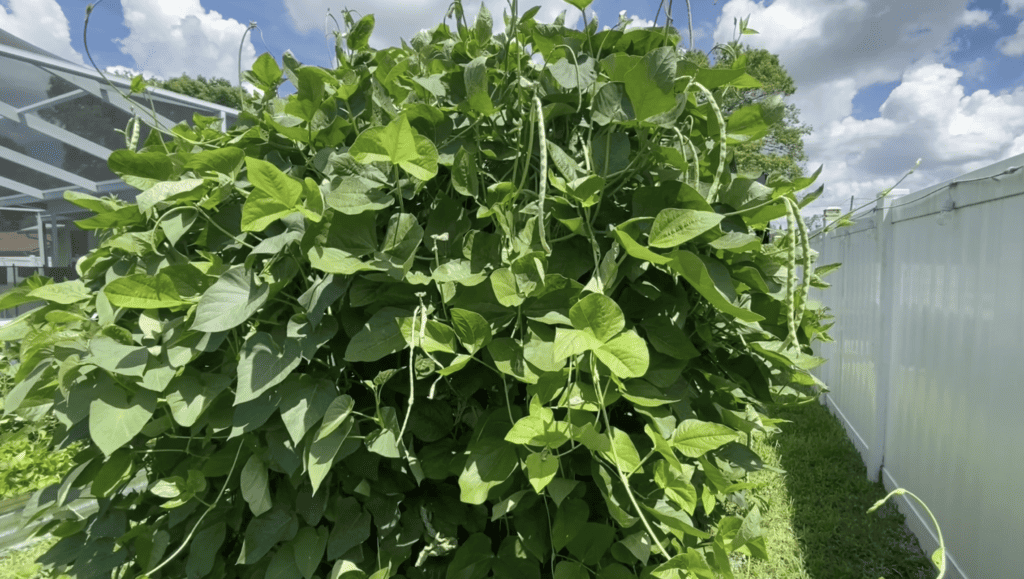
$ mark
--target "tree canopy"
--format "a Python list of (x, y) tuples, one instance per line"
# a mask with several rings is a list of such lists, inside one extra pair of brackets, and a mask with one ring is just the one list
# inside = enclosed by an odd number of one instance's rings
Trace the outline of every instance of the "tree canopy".
[(206, 78), (200, 75), (192, 79), (188, 74), (166, 80), (153, 79), (146, 82), (152, 86), (221, 105), (241, 109), (241, 95), (238, 88), (226, 79), (220, 78)]
[[(782, 121), (773, 125), (764, 139), (738, 145), (734, 148), (736, 169), (739, 173), (759, 175), (764, 172), (791, 180), (805, 176), (801, 163), (807, 159), (804, 149), (803, 136), (811, 133), (810, 127), (800, 122), (798, 109), (792, 104), (784, 104), (784, 115)], [(756, 49), (735, 42), (729, 44), (725, 50), (720, 50), (713, 68), (729, 68), (737, 58), (746, 60), (746, 72), (762, 83), (763, 87), (754, 89), (728, 89), (722, 97), (723, 112), (729, 113), (743, 106), (756, 103), (769, 104), (771, 100), (792, 96), (797, 89), (793, 80), (779, 60), (778, 56), (764, 49)]]

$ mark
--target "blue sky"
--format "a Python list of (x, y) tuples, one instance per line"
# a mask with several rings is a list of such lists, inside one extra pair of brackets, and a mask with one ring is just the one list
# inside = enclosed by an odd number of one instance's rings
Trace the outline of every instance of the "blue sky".
[[(921, 157), (921, 166), (903, 185), (913, 191), (1024, 152), (1024, 0), (716, 0), (692, 0), (696, 48), (706, 51), (733, 38), (733, 18), (746, 16), (760, 35), (744, 37), (749, 44), (775, 52), (794, 78), (799, 89), (791, 99), (814, 132), (805, 139), (809, 171), (822, 164), (826, 195), (813, 205), (814, 212), (827, 205), (848, 205), (851, 196), (864, 201), (891, 185)], [(278, 57), (288, 48), (305, 64), (329, 65), (330, 53), (325, 35), (328, 7), (335, 16), (346, 6), (360, 13), (375, 13), (378, 24), (371, 42), (377, 48), (393, 45), (422, 28), (438, 24), (450, 0), (103, 0), (91, 15), (89, 34), (91, 53), (101, 68), (115, 67), (163, 77), (191, 74), (237, 79), (237, 57), (240, 37), (251, 20), (259, 27), (243, 46), (243, 65), (265, 51)], [(67, 59), (83, 63), (82, 29), (86, 0), (0, 0), (0, 27)], [(640, 25), (650, 25), (660, 4), (654, 0), (596, 0), (590, 7), (602, 24), (615, 24), (622, 10)], [(522, 1), (520, 9), (541, 5), (540, 19), (550, 21), (559, 12), (568, 8), (569, 22), (578, 22), (579, 12), (561, 0)], [(688, 46), (685, 1), (674, 1), (674, 17)], [(503, 0), (484, 0), (499, 24)], [(474, 16), (480, 4), (466, 2), (467, 13)]]

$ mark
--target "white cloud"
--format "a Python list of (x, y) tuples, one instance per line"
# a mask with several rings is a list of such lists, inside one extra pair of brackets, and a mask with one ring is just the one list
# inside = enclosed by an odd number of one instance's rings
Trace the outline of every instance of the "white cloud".
[(83, 56), (71, 47), (69, 22), (59, 4), (54, 0), (0, 0), (0, 28), (55, 55), (79, 64), (84, 64)]
[(1008, 13), (1013, 14), (1020, 10), (1024, 9), (1024, 0), (1005, 0), (1005, 4), (1007, 5), (1007, 9)]
[[(360, 17), (367, 14), (375, 14), (375, 28), (369, 44), (376, 48), (399, 46), (402, 39), (409, 40), (422, 29), (432, 29), (440, 24), (451, 2), (446, 0), (283, 0), (294, 28), (300, 33), (323, 32), (324, 20), (329, 8), (333, 14), (340, 14), (343, 8), (348, 8)], [(566, 11), (566, 25), (575, 26), (581, 15), (579, 11), (562, 0), (537, 0), (519, 7), (521, 11), (538, 4), (541, 8), (535, 18), (539, 21), (550, 22), (561, 12)], [(492, 14), (495, 34), (504, 28), (502, 14), (507, 8), (506, 0), (484, 0), (484, 4)], [(468, 24), (472, 25), (479, 10), (479, 3), (469, 1), (465, 6), (465, 14)]]
[(984, 10), (966, 10), (961, 14), (960, 23), (966, 27), (977, 27), (990, 22), (991, 13)]
[(879, 118), (863, 120), (846, 117), (808, 136), (807, 147), (816, 151), (813, 164), (824, 163), (823, 180), (826, 184), (826, 195), (813, 204), (815, 212), (826, 205), (848, 205), (850, 196), (866, 201), (893, 184), (906, 171), (912, 168), (917, 158), (923, 158), (921, 167), (900, 186), (916, 190), (1024, 152), (1024, 88), (997, 95), (982, 89), (968, 95), (960, 82), (962, 72), (936, 63), (922, 63), (909, 69), (881, 107)]
[[(167, 78), (183, 75), (224, 78), (236, 82), (238, 74), (238, 50), (247, 26), (233, 19), (225, 18), (218, 12), (204, 9), (198, 0), (122, 0), (124, 23), (131, 31), (127, 37), (119, 40), (122, 52), (131, 56), (139, 69), (158, 77)], [(246, 70), (254, 61), (257, 53), (247, 37), (242, 53), (242, 67)]]
[[(771, 1), (727, 0), (713, 36), (717, 43), (733, 40), (733, 18), (750, 18), (749, 25), (761, 33), (743, 38), (744, 43), (776, 53), (799, 87), (790, 101), (800, 109), (800, 118), (815, 131), (804, 139), (809, 169), (824, 165), (821, 181), (827, 189), (814, 208), (832, 205), (849, 206), (850, 195), (868, 199), (894, 184), (921, 157), (921, 167), (900, 186), (915, 190), (1005, 158), (1024, 147), (1020, 134), (1024, 131), (1024, 89), (996, 96), (985, 90), (968, 95), (960, 82), (964, 73), (944, 64), (955, 49), (954, 33), (966, 26), (984, 26), (991, 22), (990, 12), (966, 9), (971, 0), (909, 0), (898, 3), (881, 0), (777, 0)], [(851, 116), (856, 93), (873, 84), (899, 82), (874, 119), (858, 120)], [(962, 66), (973, 78), (984, 74), (983, 62)], [(1024, 0), (1008, 0), (1009, 7), (1024, 7)], [(1002, 49), (1013, 50), (1017, 47), (1007, 40)]]
[(1022, 21), (1019, 26), (1016, 32), (1013, 36), (1004, 37), (998, 41), (998, 46), (1001, 53), (1007, 56), (1020, 56), (1024, 55), (1024, 21)]

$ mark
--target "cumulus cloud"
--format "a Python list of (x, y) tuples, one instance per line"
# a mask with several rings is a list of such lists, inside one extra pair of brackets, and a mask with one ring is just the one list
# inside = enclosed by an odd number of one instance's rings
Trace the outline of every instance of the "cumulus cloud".
[(1024, 21), (1022, 21), (1014, 35), (1002, 38), (998, 42), (998, 46), (1001, 53), (1007, 56), (1020, 56), (1024, 55)]
[(983, 10), (965, 10), (961, 15), (960, 21), (963, 26), (968, 27), (976, 27), (990, 23), (991, 12)]
[[(821, 181), (826, 187), (824, 195), (811, 207), (816, 211), (825, 205), (849, 205), (850, 196), (868, 199), (894, 184), (921, 157), (921, 167), (900, 186), (915, 190), (1001, 160), (1024, 147), (1024, 89), (998, 96), (983, 90), (968, 95), (961, 83), (964, 73), (944, 64), (955, 49), (954, 33), (966, 26), (983, 26), (991, 23), (991, 12), (966, 9), (971, 0), (909, 0), (898, 4), (884, 0), (777, 0), (773, 1), (731, 0), (725, 3), (714, 34), (716, 43), (733, 40), (733, 19), (750, 17), (750, 26), (762, 33), (742, 39), (749, 45), (776, 53), (799, 87), (791, 101), (800, 111), (800, 118), (815, 131), (804, 140), (810, 169), (825, 165)], [(861, 120), (851, 117), (853, 100), (858, 92), (874, 84), (899, 82), (873, 119)], [(973, 76), (985, 74), (980, 62), (963, 67)], [(1008, 38), (1000, 45), (1004, 52), (1024, 49)], [(1024, 0), (1007, 0), (1010, 10), (1024, 8)]]
[(1005, 0), (1005, 5), (1006, 3), (1008, 13), (1013, 14), (1023, 9), (1024, 9), (1024, 0)]
[(55, 55), (79, 64), (84, 64), (83, 56), (71, 47), (69, 22), (56, 0), (0, 0), (0, 28)]
[[(299, 33), (323, 32), (324, 20), (329, 8), (333, 14), (340, 14), (346, 7), (359, 15), (374, 14), (376, 18), (375, 28), (370, 40), (371, 47), (380, 48), (399, 45), (402, 39), (409, 40), (422, 29), (431, 29), (439, 25), (451, 2), (446, 0), (283, 0), (293, 26)], [(535, 18), (540, 21), (551, 22), (561, 12), (566, 11), (566, 25), (575, 26), (580, 17), (580, 12), (562, 0), (539, 0), (519, 9), (525, 11), (529, 6), (538, 5), (542, 8)], [(503, 29), (502, 13), (508, 8), (505, 0), (484, 0), (484, 4), (492, 14), (495, 33)], [(472, 2), (465, 4), (465, 15), (471, 25), (479, 11), (479, 4)]]
[(962, 72), (937, 63), (923, 63), (909, 69), (881, 107), (879, 118), (858, 120), (848, 116), (808, 136), (807, 147), (819, 152), (814, 161), (825, 164), (824, 180), (827, 184), (827, 196), (814, 204), (816, 208), (848, 201), (851, 196), (866, 200), (892, 185), (919, 157), (923, 159), (920, 169), (901, 185), (915, 190), (988, 165), (1024, 151), (1024, 87), (1010, 93), (995, 94), (983, 89), (968, 95), (960, 82)]
[[(131, 33), (118, 41), (122, 51), (134, 59), (138, 68), (157, 77), (168, 78), (183, 75), (213, 77), (237, 80), (238, 71), (238, 48), (248, 25), (223, 16), (218, 12), (204, 9), (198, 0), (178, 0), (171, 2), (156, 0), (122, 0), (124, 23)], [(242, 68), (248, 68), (255, 60), (256, 52), (248, 37), (242, 51)]]

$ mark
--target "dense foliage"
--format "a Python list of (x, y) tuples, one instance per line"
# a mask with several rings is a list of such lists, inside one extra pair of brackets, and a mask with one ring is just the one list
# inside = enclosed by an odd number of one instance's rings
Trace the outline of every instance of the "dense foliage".
[(177, 77), (165, 80), (152, 79), (147, 81), (148, 85), (229, 107), (237, 109), (242, 108), (242, 94), (238, 87), (232, 85), (228, 80), (221, 78), (212, 78), (208, 79), (199, 74), (195, 79), (187, 75)]
[(27, 408), (17, 413), (2, 412), (4, 408), (4, 399), (13, 386), (13, 378), (17, 368), (11, 365), (11, 359), (5, 347), (0, 353), (0, 500), (27, 494), (60, 481), (72, 466), (72, 453), (70, 449), (55, 452), (51, 451), (53, 426), (57, 423), (45, 415), (45, 409), (40, 407)]
[[(369, 49), (373, 18), (351, 21), (334, 71), (262, 55), (247, 76), (265, 96), (245, 103), (238, 125), (222, 134), (213, 118), (173, 128), (170, 142), (156, 133), (113, 154), (109, 167), (142, 191), (134, 204), (69, 192), (65, 198), (96, 213), (78, 225), (96, 231), (102, 242), (77, 264), (81, 280), (19, 288), (5, 299), (48, 302), (0, 330), (0, 340), (19, 340), (18, 385), (6, 399), (11, 408), (43, 406), (59, 417), (62, 443), (85, 443), (63, 483), (37, 495), (28, 515), (54, 513), (78, 494), (99, 496), (99, 511), (83, 521), (68, 515), (45, 528), (61, 539), (42, 560), (84, 577), (107, 576), (119, 566), (126, 577), (287, 577), (602, 578), (727, 576), (731, 552), (765, 557), (758, 507), (746, 501), (745, 474), (762, 466), (746, 435), (775, 428), (763, 403), (800, 396), (801, 387), (814, 385), (809, 342), (822, 331), (819, 314), (805, 305), (812, 256), (800, 226), (773, 246), (751, 233), (772, 219), (795, 215), (797, 196), (814, 178), (760, 184), (727, 172), (731, 145), (768, 132), (764, 109), (756, 103), (722, 118), (717, 101), (725, 89), (757, 87), (738, 58), (733, 69), (702, 69), (680, 58), (673, 28), (578, 30), (534, 21), (537, 8), (506, 19), (507, 34), (496, 34), (486, 9), (470, 24), (454, 3), (456, 25), (423, 32), (399, 48)], [(275, 96), (286, 80), (298, 89), (285, 100)], [(724, 503), (739, 504), (743, 516), (727, 515)]]
[(771, 109), (773, 114), (781, 118), (770, 125), (769, 132), (760, 139), (736, 144), (733, 161), (739, 173), (758, 175), (762, 172), (788, 179), (797, 179), (804, 176), (803, 164), (807, 159), (804, 149), (803, 137), (811, 133), (811, 128), (800, 122), (799, 111), (794, 104), (785, 104), (782, 99), (793, 95), (798, 90), (793, 80), (779, 60), (778, 56), (763, 49), (755, 49), (739, 43), (732, 43), (720, 49), (714, 68), (731, 68), (737, 57), (745, 58), (745, 68), (747, 73), (759, 81), (760, 87), (724, 91), (721, 99), (723, 111), (727, 114), (742, 107), (757, 103)]

